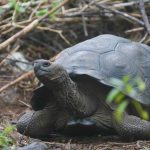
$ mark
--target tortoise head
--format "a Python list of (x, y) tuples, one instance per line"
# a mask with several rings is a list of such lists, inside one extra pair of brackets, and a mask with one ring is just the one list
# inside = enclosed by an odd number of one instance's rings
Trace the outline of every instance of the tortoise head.
[(49, 60), (45, 60), (41, 59), (39, 60), (35, 60), (33, 64), (34, 64), (34, 70), (35, 74), (40, 81), (45, 85), (49, 85), (47, 86), (53, 85), (59, 83), (60, 83), (65, 80), (68, 75), (66, 70), (60, 65), (51, 63)]

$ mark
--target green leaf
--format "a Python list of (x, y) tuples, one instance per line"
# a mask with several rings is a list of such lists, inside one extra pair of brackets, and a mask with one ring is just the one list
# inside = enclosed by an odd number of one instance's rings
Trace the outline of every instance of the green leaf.
[(22, 13), (26, 11), (26, 7), (25, 7), (20, 4), (18, 4), (17, 6), (16, 4), (15, 10), (18, 12)]
[(2, 150), (7, 150), (8, 148), (8, 146), (13, 145), (14, 142), (15, 144), (15, 141), (10, 135), (15, 128), (15, 126), (9, 125), (6, 127), (5, 128), (0, 134), (0, 145), (2, 148)]
[(23, 3), (18, 2), (17, 4), (16, 0), (9, 0), (9, 3), (10, 7), (11, 7), (18, 12), (22, 13), (26, 11), (26, 7), (21, 4)]
[(45, 15), (48, 11), (48, 9), (42, 9), (36, 12), (36, 16), (41, 16)]
[(146, 88), (145, 82), (139, 77), (136, 79), (136, 83), (140, 91), (144, 91)]
[(15, 128), (15, 126), (10, 125), (6, 127), (3, 132), (5, 135), (8, 135), (12, 133)]
[(115, 99), (115, 101), (117, 104), (121, 103), (124, 99), (125, 98), (125, 94), (124, 94), (120, 92)]
[(141, 116), (141, 118), (148, 121), (149, 119), (149, 113), (148, 112), (143, 110), (140, 116)]
[(123, 80), (124, 83), (128, 83), (131, 78), (130, 75), (125, 75), (127, 76), (124, 76), (122, 80)]
[(126, 100), (124, 100), (124, 101), (120, 103), (115, 111), (115, 118), (117, 122), (121, 122), (123, 115), (123, 113), (128, 105), (129, 102)]
[(149, 120), (149, 113), (147, 111), (143, 110), (142, 106), (139, 102), (134, 100), (133, 102), (132, 100), (132, 103), (138, 113), (141, 118), (145, 120)]
[[(50, 19), (53, 21), (55, 21), (57, 17), (56, 18), (56, 13), (57, 15), (60, 11), (60, 9), (58, 9), (58, 10), (53, 13), (54, 14), (49, 15)], [(63, 1), (61, 0), (53, 0), (52, 3), (52, 8), (53, 8), (57, 7), (60, 3), (61, 2)]]
[(1, 134), (0, 139), (0, 145), (2, 145), (2, 146), (7, 144), (7, 137), (6, 136), (2, 136)]
[(111, 103), (117, 96), (120, 92), (118, 89), (115, 88), (111, 90), (107, 96), (106, 101), (107, 103)]
[(53, 21), (57, 20), (55, 19), (57, 18), (55, 13), (50, 15), (49, 16), (52, 21)]
[(16, 0), (9, 0), (9, 5), (14, 8), (15, 8), (16, 4)]
[(133, 89), (133, 86), (130, 84), (126, 84), (125, 89), (126, 93), (129, 93), (127, 94), (132, 93)]
[[(53, 0), (52, 3), (52, 8), (56, 7), (63, 1), (61, 0)], [(58, 10), (54, 13), (57, 13), (61, 10)]]
[[(123, 113), (128, 105), (129, 101), (128, 101), (125, 99), (126, 95), (129, 95), (131, 97), (135, 97), (135, 96), (137, 93), (137, 88), (139, 89), (139, 93), (141, 91), (143, 92), (146, 88), (145, 82), (139, 77), (132, 78), (130, 81), (131, 77), (129, 76), (124, 76), (122, 79), (122, 80), (114, 78), (111, 78), (110, 83), (115, 87), (119, 88), (121, 91), (115, 88), (109, 92), (106, 99), (107, 103), (112, 103), (110, 102), (115, 101), (116, 104), (118, 104), (118, 106), (115, 112), (115, 117), (118, 122), (120, 122), (122, 118)], [(149, 120), (149, 112), (143, 109), (143, 106), (137, 101), (132, 99), (132, 101), (130, 101), (133, 105), (133, 106), (136, 110), (140, 117), (145, 120)], [(124, 93), (120, 92), (123, 91)], [(125, 92), (126, 94), (124, 94)]]
[(127, 101), (129, 100), (124, 100), (124, 101), (120, 103), (116, 110), (120, 112), (124, 112), (124, 111), (126, 108), (129, 102)]

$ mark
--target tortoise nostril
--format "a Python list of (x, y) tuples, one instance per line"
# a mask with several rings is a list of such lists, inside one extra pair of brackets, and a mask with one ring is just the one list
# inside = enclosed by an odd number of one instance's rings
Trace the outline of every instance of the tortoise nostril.
[(45, 62), (41, 65), (44, 67), (46, 67), (50, 66), (50, 62)]

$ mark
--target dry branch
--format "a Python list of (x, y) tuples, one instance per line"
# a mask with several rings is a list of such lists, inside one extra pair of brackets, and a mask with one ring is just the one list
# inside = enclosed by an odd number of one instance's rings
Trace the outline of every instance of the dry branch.
[(1, 88), (0, 89), (0, 93), (5, 90), (11, 86), (16, 84), (26, 78), (32, 75), (33, 75), (33, 71), (28, 71), (30, 72), (25, 73), (16, 79), (17, 80), (12, 81), (9, 83), (5, 85)]
[(38, 26), (36, 25), (40, 22), (38, 20), (34, 20), (33, 22), (23, 29), (8, 39), (2, 43), (0, 45), (0, 50), (1, 50), (5, 48), (10, 44), (14, 42), (19, 38), (20, 38), (25, 35), (29, 32), (36, 26)]
[(123, 17), (127, 19), (133, 21), (131, 22), (135, 22), (143, 26), (145, 25), (144, 22), (128, 14), (129, 13), (118, 11), (120, 10), (113, 9), (107, 6), (103, 5), (95, 4), (98, 8), (100, 8), (108, 10)]
[(2, 43), (0, 45), (0, 50), (4, 49), (5, 48), (10, 44), (14, 42), (19, 38), (20, 38), (25, 35), (33, 29), (38, 25), (41, 20), (42, 22), (42, 20), (50, 15), (51, 15), (61, 7), (66, 4), (69, 0), (66, 0), (64, 1), (57, 6), (55, 7), (43, 16), (42, 17), (37, 19), (32, 22), (27, 26), (23, 29), (8, 39)]
[(144, 1), (142, 0), (140, 0), (139, 6), (142, 16), (143, 20), (145, 24), (145, 26), (149, 34), (150, 34), (150, 25), (146, 12), (144, 5)]

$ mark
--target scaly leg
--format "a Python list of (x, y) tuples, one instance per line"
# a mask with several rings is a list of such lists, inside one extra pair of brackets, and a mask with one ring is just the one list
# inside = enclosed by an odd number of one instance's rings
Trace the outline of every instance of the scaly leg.
[(121, 122), (117, 122), (115, 118), (115, 116), (113, 116), (113, 123), (114, 127), (120, 136), (127, 139), (145, 139), (143, 140), (148, 139), (150, 139), (150, 122), (143, 120), (138, 117), (126, 114), (123, 114), (123, 117)]
[(35, 137), (34, 138), (46, 136), (53, 132), (54, 131), (63, 128), (66, 124), (68, 120), (68, 114), (63, 111), (55, 109), (49, 107), (48, 109), (47, 107), (42, 110), (29, 112), (25, 114), (21, 117), (17, 123), (17, 130), (22, 134), (24, 134), (31, 137)]

